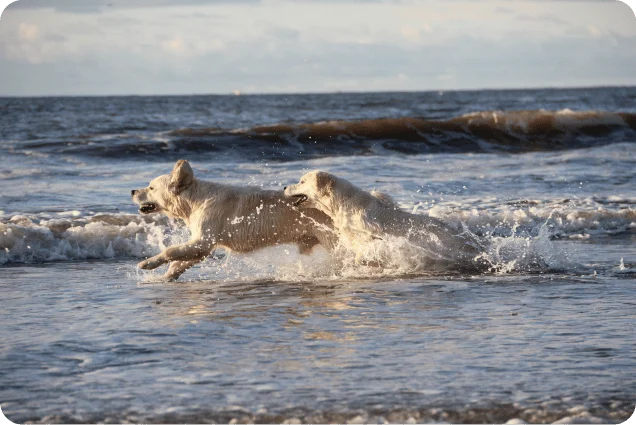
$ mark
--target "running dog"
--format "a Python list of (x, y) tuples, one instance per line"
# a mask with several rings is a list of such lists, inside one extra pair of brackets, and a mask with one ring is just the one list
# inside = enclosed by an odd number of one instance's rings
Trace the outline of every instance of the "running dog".
[(142, 214), (159, 213), (183, 220), (191, 232), (191, 239), (186, 243), (170, 247), (158, 254), (139, 263), (138, 268), (150, 270), (170, 262), (170, 266), (164, 277), (169, 280), (175, 280), (190, 267), (203, 260), (218, 247), (241, 253), (246, 253), (273, 245), (286, 244), (297, 244), (300, 254), (309, 254), (316, 245), (321, 244), (328, 250), (334, 249), (335, 239), (332, 228), (332, 220), (322, 212), (314, 209), (299, 210), (280, 192), (249, 187), (237, 187), (196, 179), (188, 161), (178, 160), (170, 174), (160, 176), (151, 181), (148, 187), (131, 191), (132, 200), (140, 206), (139, 210)]
[(451, 227), (439, 219), (419, 214), (412, 214), (402, 210), (390, 196), (377, 192), (367, 192), (355, 186), (346, 180), (322, 171), (313, 171), (302, 176), (299, 183), (286, 187), (284, 192), (287, 197), (294, 200), (295, 206), (319, 210), (329, 216), (340, 237), (350, 241), (352, 246), (361, 246), (376, 239), (391, 237), (405, 238), (413, 246), (418, 248), (419, 255), (426, 257), (428, 263), (454, 265), (464, 269), (480, 268), (475, 259), (484, 249), (483, 244), (476, 236)]

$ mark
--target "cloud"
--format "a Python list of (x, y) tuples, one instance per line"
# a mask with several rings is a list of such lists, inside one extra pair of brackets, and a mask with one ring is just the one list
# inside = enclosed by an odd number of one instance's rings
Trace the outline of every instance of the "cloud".
[(183, 39), (179, 36), (163, 44), (167, 51), (179, 52), (183, 50), (184, 46)]
[(56, 58), (64, 55), (67, 50), (64, 45), (67, 40), (65, 36), (55, 33), (43, 28), (39, 25), (31, 22), (21, 22), (15, 24), (11, 27), (4, 30), (0, 40), (0, 57), (4, 57), (12, 61), (23, 62), (31, 64), (40, 64), (52, 61)]
[(566, 35), (574, 37), (587, 38), (597, 38), (597, 39), (609, 34), (609, 33), (600, 29), (594, 25), (588, 25), (586, 26), (580, 26), (568, 28), (565, 32)]
[[(6, 10), (31, 9), (53, 9), (59, 12), (82, 14), (100, 13), (106, 10), (123, 9), (165, 7), (204, 6), (219, 4), (255, 4), (262, 3), (262, 0), (18, 0), (8, 6)], [(404, 0), (347, 0), (346, 3), (360, 4), (371, 4), (390, 3), (398, 5), (412, 3)], [(306, 0), (296, 2), (300, 4), (317, 3), (345, 3), (345, 1), (339, 0)], [(513, 7), (498, 6), (493, 10), (497, 13), (514, 13)], [(576, 0), (580, 2), (614, 2), (617, 0)], [(547, 3), (554, 3), (563, 2), (568, 0), (543, 0)], [(487, 4), (490, 0), (477, 0)]]
[[(581, 2), (554, 2), (549, 14), (535, 2), (505, 2), (510, 17), (494, 10), (500, 1), (465, 2), (455, 7), (447, 0), (420, 2), (365, 2), (353, 0), (332, 3), (273, 1), (262, 5), (185, 1), (192, 4), (218, 4), (214, 7), (151, 8), (149, 1), (113, 0), (113, 8), (102, 9), (107, 1), (93, 0), (102, 12), (80, 16), (41, 8), (46, 4), (58, 4), (61, 0), (51, 0), (39, 9), (22, 9), (3, 16), (0, 28), (0, 67), (3, 71), (0, 94), (131, 94), (227, 93), (234, 89), (244, 92), (356, 90), (411, 90), (498, 87), (636, 83), (636, 77), (628, 71), (636, 68), (636, 38), (632, 20), (624, 17), (623, 5), (617, 11), (599, 1)], [(177, 1), (156, 0), (151, 4), (176, 5)], [(558, 26), (556, 19), (568, 20)], [(66, 7), (77, 4), (66, 0)]]
[(510, 14), (515, 13), (515, 10), (507, 7), (501, 6), (497, 6), (494, 10), (495, 13), (506, 14)]
[(521, 21), (534, 22), (538, 22), (540, 23), (547, 22), (559, 25), (569, 24), (569, 22), (554, 15), (547, 14), (533, 15), (529, 15), (525, 14), (523, 15), (517, 15), (516, 18)]
[(39, 32), (39, 28), (36, 24), (22, 23), (21, 22), (18, 33), (21, 40), (33, 40), (38, 37)]
[(190, 57), (200, 56), (210, 52), (221, 50), (225, 47), (223, 41), (216, 39), (202, 39), (186, 40), (181, 36), (179, 35), (163, 43), (163, 47), (167, 52), (181, 56)]
[(594, 25), (588, 25), (587, 28), (589, 35), (595, 38), (600, 38), (602, 35), (603, 37), (604, 32), (596, 26)]
[(402, 37), (407, 41), (411, 43), (419, 43), (422, 39), (422, 34), (432, 34), (432, 29), (429, 24), (425, 23), (420, 27), (402, 27), (400, 30)]
[[(381, 90), (420, 90), (608, 84), (635, 84), (636, 80), (630, 71), (636, 67), (636, 37), (615, 36), (616, 44), (608, 43), (608, 39), (563, 37), (540, 41), (533, 39), (512, 39), (504, 42), (469, 36), (461, 36), (437, 45), (401, 46), (379, 43), (368, 45), (333, 43), (324, 41), (280, 43), (273, 52), (264, 48), (270, 41), (234, 43), (221, 52), (213, 51), (166, 62), (167, 52), (160, 56), (149, 56), (118, 50), (90, 53), (81, 60), (60, 59), (42, 66), (0, 59), (4, 77), (0, 94), (131, 94), (228, 93), (235, 89), (245, 92), (299, 92), (350, 90), (358, 91)], [(182, 36), (182, 43), (187, 45), (187, 39)], [(176, 41), (176, 36), (165, 41)]]
[(212, 5), (222, 3), (258, 3), (262, 0), (20, 0), (8, 6), (6, 10), (33, 9), (48, 9), (52, 8), (59, 12), (65, 12), (82, 14), (85, 13), (99, 13), (108, 9), (121, 9), (167, 7), (199, 6)]

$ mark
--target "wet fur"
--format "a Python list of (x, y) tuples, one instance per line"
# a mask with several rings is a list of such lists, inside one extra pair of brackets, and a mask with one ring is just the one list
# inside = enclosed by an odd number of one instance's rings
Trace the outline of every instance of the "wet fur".
[(154, 269), (169, 262), (170, 266), (164, 278), (175, 281), (182, 273), (211, 254), (217, 246), (229, 250), (244, 253), (279, 244), (296, 244), (302, 254), (309, 254), (318, 243), (329, 249), (333, 249), (334, 241), (330, 218), (318, 210), (294, 208), (281, 192), (249, 187), (239, 187), (214, 183), (195, 178), (188, 161), (180, 160), (175, 165), (171, 174), (155, 178), (146, 188), (133, 191), (132, 196), (134, 202), (157, 213), (184, 220), (191, 233), (191, 239), (186, 243), (169, 247), (159, 254), (139, 263), (138, 267), (142, 269)]
[(299, 183), (285, 188), (285, 195), (296, 199), (303, 194), (307, 199), (299, 205), (318, 209), (329, 216), (341, 237), (348, 238), (352, 245), (363, 244), (373, 239), (393, 236), (405, 238), (414, 245), (425, 248), (425, 255), (435, 262), (446, 262), (450, 264), (462, 264), (469, 267), (475, 266), (474, 259), (483, 249), (483, 244), (475, 236), (463, 233), (458, 229), (453, 229), (441, 220), (424, 215), (412, 214), (402, 210), (389, 195), (377, 192), (367, 192), (355, 186), (346, 180), (322, 171), (313, 171), (302, 176)]

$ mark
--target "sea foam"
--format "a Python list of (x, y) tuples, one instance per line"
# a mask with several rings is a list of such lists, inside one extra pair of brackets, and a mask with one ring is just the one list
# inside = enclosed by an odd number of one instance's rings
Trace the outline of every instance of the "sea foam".
[[(455, 227), (475, 235), (485, 242), (483, 251), (475, 257), (475, 261), (485, 264), (486, 271), (498, 273), (576, 268), (576, 262), (554, 239), (588, 238), (630, 232), (636, 229), (636, 208), (609, 209), (596, 202), (593, 208), (580, 204), (563, 205), (501, 206), (495, 210), (461, 209), (438, 205), (423, 213), (443, 220)], [(105, 214), (83, 217), (71, 217), (61, 218), (39, 218), (34, 216), (16, 215), (0, 222), (0, 264), (97, 259), (107, 260), (131, 258), (140, 259), (157, 254), (169, 246), (187, 241), (190, 233), (184, 224), (159, 215)], [(466, 264), (447, 262), (443, 268), (427, 260), (426, 247), (415, 247), (404, 238), (387, 237), (352, 246), (342, 241), (331, 257), (321, 247), (309, 256), (300, 255), (294, 245), (275, 247), (246, 255), (230, 253), (224, 260), (209, 260), (208, 265), (214, 264), (213, 278), (238, 279), (248, 274), (253, 279), (321, 278), (399, 275), (414, 273), (459, 271), (465, 269)]]
[(134, 215), (125, 215), (105, 214), (91, 217), (68, 219), (38, 219), (20, 215), (14, 216), (5, 222), (0, 222), (0, 264), (11, 263), (32, 263), (54, 261), (96, 259), (109, 259), (134, 257), (139, 258), (157, 253), (174, 243), (179, 243), (187, 238), (187, 230), (161, 217), (148, 218)]

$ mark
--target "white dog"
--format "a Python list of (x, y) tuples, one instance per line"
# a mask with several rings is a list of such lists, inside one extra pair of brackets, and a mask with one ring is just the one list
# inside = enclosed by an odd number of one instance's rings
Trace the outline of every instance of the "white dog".
[(178, 160), (170, 175), (163, 175), (152, 180), (147, 188), (131, 191), (132, 198), (143, 214), (162, 213), (170, 217), (183, 219), (191, 232), (190, 242), (168, 248), (159, 254), (139, 263), (138, 267), (142, 269), (154, 269), (170, 261), (170, 266), (164, 277), (174, 281), (186, 270), (207, 257), (218, 247), (243, 253), (278, 244), (296, 244), (302, 254), (309, 254), (314, 246), (321, 244), (328, 250), (332, 249), (335, 241), (330, 218), (318, 210), (305, 209), (301, 212), (280, 192), (249, 187), (236, 187), (195, 179), (191, 168), (186, 160)]
[(313, 171), (304, 175), (299, 183), (286, 187), (284, 191), (286, 196), (295, 199), (294, 205), (318, 209), (329, 216), (341, 237), (352, 242), (352, 246), (359, 247), (374, 240), (389, 237), (405, 238), (411, 245), (417, 247), (419, 254), (425, 258), (427, 264), (444, 264), (463, 269), (482, 268), (475, 259), (483, 250), (482, 243), (472, 234), (463, 233), (458, 229), (454, 229), (440, 220), (432, 217), (416, 214), (411, 214), (400, 209), (390, 196), (376, 192), (366, 192), (343, 179), (322, 171)]

